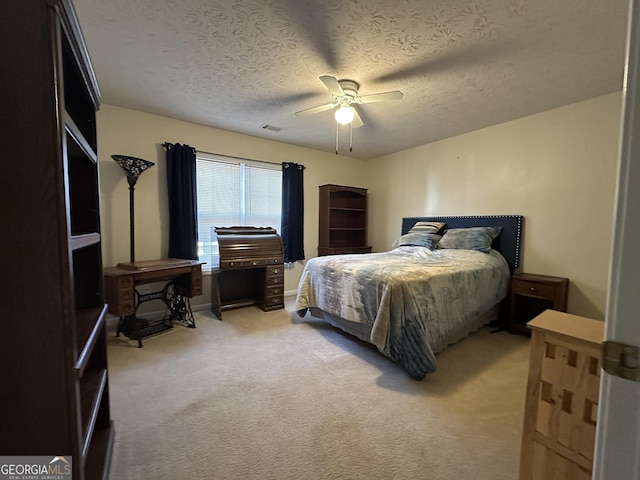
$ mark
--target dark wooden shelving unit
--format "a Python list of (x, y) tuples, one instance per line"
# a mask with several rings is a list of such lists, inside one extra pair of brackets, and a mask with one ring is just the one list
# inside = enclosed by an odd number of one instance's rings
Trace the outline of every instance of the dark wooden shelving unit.
[(0, 451), (4, 455), (68, 456), (72, 459), (73, 478), (79, 480), (107, 479), (115, 430), (110, 415), (105, 319), (107, 311), (103, 293), (96, 121), (100, 93), (71, 0), (46, 0), (38, 1), (6, 0), (0, 22), (1, 56), (4, 64), (2, 113), (0, 125), (5, 136), (3, 171), (0, 181), (0, 199), (5, 207), (0, 238), (4, 273), (1, 289), (3, 313), (0, 330), (3, 340), (0, 359), (5, 366), (1, 378), (0, 409), (3, 419)]
[(319, 241), (318, 256), (337, 254), (362, 253), (371, 253), (371, 247), (367, 245), (367, 189), (347, 186), (327, 184), (319, 187)]

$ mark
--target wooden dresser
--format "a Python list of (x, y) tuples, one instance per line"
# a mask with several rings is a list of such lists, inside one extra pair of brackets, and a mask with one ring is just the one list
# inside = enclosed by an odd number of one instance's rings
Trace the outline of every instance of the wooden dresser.
[(284, 256), (282, 240), (274, 228), (266, 227), (239, 226), (235, 227), (214, 227), (213, 242), (218, 244), (219, 260), (219, 267), (212, 269), (211, 293), (212, 299), (212, 312), (222, 320), (222, 311), (254, 305), (266, 311), (284, 308)]
[(587, 480), (591, 478), (597, 416), (601, 363), (601, 346), (604, 334), (604, 322), (547, 309), (528, 324), (532, 331), (529, 374), (526, 395), (520, 469), (520, 480)]

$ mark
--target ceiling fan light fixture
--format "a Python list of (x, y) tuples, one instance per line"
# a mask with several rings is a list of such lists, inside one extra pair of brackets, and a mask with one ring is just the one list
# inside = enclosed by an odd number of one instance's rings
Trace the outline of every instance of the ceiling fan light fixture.
[(343, 125), (349, 124), (353, 121), (354, 117), (354, 112), (352, 107), (343, 105), (335, 112), (335, 120), (339, 123)]

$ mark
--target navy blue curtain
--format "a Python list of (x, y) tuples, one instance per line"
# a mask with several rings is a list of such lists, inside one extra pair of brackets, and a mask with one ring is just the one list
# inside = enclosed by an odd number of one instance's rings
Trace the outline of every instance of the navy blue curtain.
[(168, 257), (198, 260), (197, 239), (197, 207), (196, 184), (196, 158), (195, 149), (187, 145), (165, 143), (167, 168), (169, 212), (169, 248)]
[(283, 181), (282, 188), (282, 211), (281, 234), (284, 250), (284, 263), (291, 263), (305, 258), (304, 251), (303, 223), (304, 213), (303, 176), (304, 166), (294, 163), (286, 162), (282, 164), (282, 177)]

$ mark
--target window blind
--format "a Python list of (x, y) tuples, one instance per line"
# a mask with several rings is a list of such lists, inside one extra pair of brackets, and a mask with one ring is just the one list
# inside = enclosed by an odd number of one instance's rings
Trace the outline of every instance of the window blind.
[(279, 232), (281, 224), (282, 200), (282, 173), (280, 165), (240, 160), (232, 161), (225, 158), (198, 154), (196, 165), (198, 223), (198, 254), (201, 261), (206, 262), (205, 270), (218, 265), (217, 255), (218, 247), (213, 241), (212, 231), (213, 227), (226, 227), (238, 225), (247, 225), (261, 227), (272, 227)]

